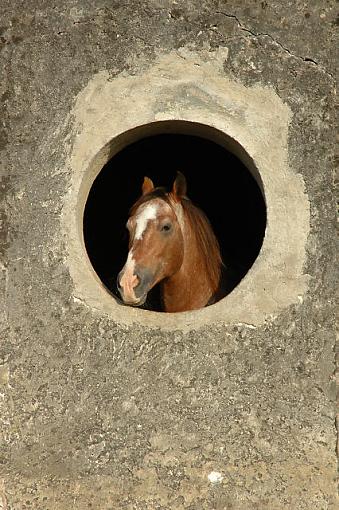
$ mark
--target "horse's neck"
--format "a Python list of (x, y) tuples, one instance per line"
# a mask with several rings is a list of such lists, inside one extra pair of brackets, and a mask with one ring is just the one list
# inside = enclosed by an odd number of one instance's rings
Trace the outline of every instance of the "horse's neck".
[(190, 227), (186, 226), (184, 238), (184, 256), (182, 265), (178, 272), (174, 275), (166, 279), (162, 284), (162, 294), (164, 306), (166, 312), (177, 312), (202, 308), (208, 303), (213, 293), (208, 275), (206, 273), (205, 262), (197, 245), (197, 241), (195, 236)]

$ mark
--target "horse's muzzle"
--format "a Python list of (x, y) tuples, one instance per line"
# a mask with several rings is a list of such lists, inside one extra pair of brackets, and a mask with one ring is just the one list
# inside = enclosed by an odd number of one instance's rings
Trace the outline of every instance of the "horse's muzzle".
[(117, 288), (123, 301), (126, 305), (133, 306), (141, 306), (145, 303), (149, 290), (151, 289), (152, 283), (154, 280), (153, 274), (146, 268), (140, 268), (136, 267), (133, 276), (137, 278), (138, 283), (134, 286), (130, 285), (126, 285), (122, 286), (121, 281), (123, 274), (123, 269), (119, 274), (117, 278)]

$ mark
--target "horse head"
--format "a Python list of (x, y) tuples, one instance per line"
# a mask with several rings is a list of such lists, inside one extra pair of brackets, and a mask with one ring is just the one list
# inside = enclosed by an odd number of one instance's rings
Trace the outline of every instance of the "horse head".
[(155, 188), (151, 179), (145, 176), (142, 188), (142, 195), (131, 209), (127, 225), (129, 233), (129, 250), (126, 262), (117, 279), (118, 290), (124, 303), (133, 306), (141, 306), (145, 302), (148, 293), (155, 285), (177, 273), (182, 265), (184, 254), (184, 220), (181, 203), (186, 194), (186, 181), (184, 176), (179, 173), (173, 184), (172, 192), (168, 193), (162, 188)]

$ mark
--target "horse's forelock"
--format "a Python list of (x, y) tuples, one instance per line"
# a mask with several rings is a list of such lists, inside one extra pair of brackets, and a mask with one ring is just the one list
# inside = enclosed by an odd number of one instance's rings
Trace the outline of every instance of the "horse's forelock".
[(165, 188), (159, 187), (157, 188), (156, 188), (151, 192), (147, 194), (141, 196), (133, 205), (130, 210), (130, 216), (131, 216), (135, 215), (139, 207), (144, 204), (152, 200), (159, 198), (163, 200), (167, 203), (170, 204), (170, 200)]

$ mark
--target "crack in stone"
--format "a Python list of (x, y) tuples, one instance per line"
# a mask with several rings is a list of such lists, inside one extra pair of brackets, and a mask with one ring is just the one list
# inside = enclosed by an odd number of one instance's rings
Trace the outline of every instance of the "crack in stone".
[(281, 43), (274, 38), (271, 34), (265, 33), (257, 33), (245, 27), (240, 20), (236, 15), (226, 13), (222, 11), (216, 11), (216, 13), (235, 20), (242, 31), (250, 34), (251, 36), (259, 38), (260, 37), (267, 37), (271, 40), (283, 50), (293, 57), (301, 60), (304, 62), (309, 62), (317, 66), (320, 70), (326, 74), (334, 81), (334, 76), (326, 69), (317, 62), (317, 61), (310, 57), (304, 57), (300, 55), (296, 55)]

